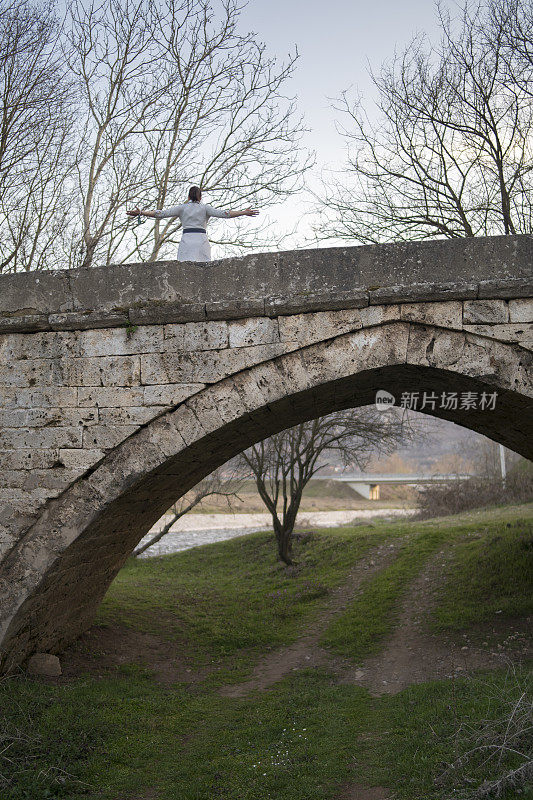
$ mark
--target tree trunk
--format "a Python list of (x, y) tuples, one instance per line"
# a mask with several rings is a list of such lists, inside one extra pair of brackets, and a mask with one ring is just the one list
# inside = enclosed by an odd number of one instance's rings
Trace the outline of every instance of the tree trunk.
[(292, 535), (293, 529), (291, 525), (291, 528), (281, 527), (276, 532), (276, 536), (278, 547), (278, 554), (281, 561), (290, 566), (294, 564), (292, 557)]

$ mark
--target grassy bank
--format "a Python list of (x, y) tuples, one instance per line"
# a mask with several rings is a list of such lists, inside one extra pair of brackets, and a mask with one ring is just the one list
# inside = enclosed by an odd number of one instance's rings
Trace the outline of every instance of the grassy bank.
[[(4, 800), (36, 800), (41, 798), (127, 800), (323, 800), (345, 797), (342, 786), (380, 786), (398, 800), (443, 800), (463, 796), (498, 770), (513, 769), (519, 757), (507, 754), (500, 765), (468, 763), (464, 774), (455, 770), (442, 776), (447, 765), (470, 746), (461, 732), (492, 723), (495, 730), (518, 695), (529, 690), (527, 669), (499, 670), (412, 686), (394, 696), (374, 697), (357, 685), (339, 685), (327, 669), (295, 670), (271, 688), (236, 700), (218, 693), (221, 685), (245, 679), (265, 653), (294, 641), (324, 609), (330, 595), (364, 559), (371, 559), (377, 548), (394, 546), (389, 564), (366, 579), (360, 592), (332, 622), (323, 639), (329, 648), (357, 661), (379, 651), (396, 622), (398, 607), (410, 583), (435, 553), (447, 552), (445, 576), (429, 624), (436, 631), (470, 630), (480, 622), (514, 620), (530, 612), (533, 507), (527, 506), (436, 520), (319, 531), (296, 542), (297, 569), (288, 570), (276, 561), (272, 539), (267, 534), (255, 534), (169, 556), (129, 562), (112, 585), (100, 609), (96, 629), (160, 639), (192, 676), (161, 684), (147, 654), (138, 653), (110, 667), (96, 650), (84, 653), (83, 667), (61, 679), (45, 681), (22, 676), (0, 682), (0, 775), (0, 797)], [(533, 791), (502, 793), (504, 800), (532, 800)]]

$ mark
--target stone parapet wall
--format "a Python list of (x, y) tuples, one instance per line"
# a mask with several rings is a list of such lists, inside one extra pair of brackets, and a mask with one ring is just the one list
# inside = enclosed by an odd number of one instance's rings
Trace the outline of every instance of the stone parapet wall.
[(533, 236), (521, 235), (309, 250), (252, 255), (205, 264), (163, 262), (124, 265), (93, 269), (0, 275), (0, 331), (78, 330), (141, 324), (154, 324), (281, 315), (400, 302), (531, 297), (533, 293)]
[[(519, 305), (519, 300), (533, 296), (533, 280), (509, 278), (468, 283), (425, 283), (391, 286), (372, 289), (357, 286), (342, 290), (326, 287), (320, 292), (293, 292), (282, 298), (267, 297), (205, 302), (190, 302), (186, 299), (177, 301), (164, 299), (148, 300), (137, 300), (130, 305), (113, 305), (109, 297), (103, 307), (74, 310), (37, 311), (26, 304), (32, 301), (25, 297), (18, 297), (19, 308), (12, 310), (2, 309), (0, 300), (0, 333), (83, 330), (121, 327), (130, 328), (140, 325), (231, 320), (262, 316), (274, 317), (330, 310), (342, 310), (395, 303), (414, 303), (469, 299), (473, 301), (498, 299), (507, 300), (514, 298), (513, 302)], [(60, 298), (52, 296), (48, 305), (60, 307)], [(516, 315), (515, 306), (509, 307), (510, 315)], [(0, 276), (0, 288), (5, 277)]]

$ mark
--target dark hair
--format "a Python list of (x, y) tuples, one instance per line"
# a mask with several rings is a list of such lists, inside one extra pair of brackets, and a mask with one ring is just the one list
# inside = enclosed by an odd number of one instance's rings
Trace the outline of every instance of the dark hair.
[(189, 190), (188, 197), (190, 201), (195, 202), (200, 202), (201, 198), (201, 191), (200, 187), (196, 186), (191, 186)]

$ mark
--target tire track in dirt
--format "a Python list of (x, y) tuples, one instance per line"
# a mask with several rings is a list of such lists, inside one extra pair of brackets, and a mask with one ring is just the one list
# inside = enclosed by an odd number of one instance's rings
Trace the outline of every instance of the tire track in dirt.
[[(450, 637), (429, 632), (428, 625), (436, 600), (437, 592), (441, 585), (450, 551), (442, 551), (432, 556), (411, 584), (403, 600), (398, 620), (393, 632), (379, 653), (366, 659), (360, 667), (347, 668), (339, 677), (339, 684), (356, 684), (367, 688), (373, 696), (398, 693), (410, 685), (440, 679), (449, 679), (474, 670), (489, 669), (505, 666), (510, 662), (533, 657), (533, 648), (531, 640), (520, 636), (521, 631), (531, 631), (531, 618), (517, 621), (503, 620), (502, 632), (506, 627), (507, 639), (503, 645), (490, 646), (486, 641), (482, 646), (472, 643), (470, 635), (464, 634), (462, 641), (458, 642)], [(478, 625), (476, 631), (498, 633), (494, 625)]]
[(250, 679), (242, 683), (223, 686), (218, 691), (223, 696), (237, 698), (244, 697), (254, 691), (264, 691), (281, 680), (292, 671), (307, 668), (327, 667), (336, 674), (345, 674), (351, 665), (347, 660), (335, 657), (318, 643), (335, 616), (344, 612), (349, 604), (357, 596), (366, 580), (386, 567), (394, 560), (403, 541), (399, 540), (391, 544), (383, 543), (357, 563), (350, 571), (345, 582), (331, 593), (325, 608), (298, 638), (293, 644), (278, 649), (262, 658), (255, 668)]

